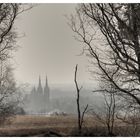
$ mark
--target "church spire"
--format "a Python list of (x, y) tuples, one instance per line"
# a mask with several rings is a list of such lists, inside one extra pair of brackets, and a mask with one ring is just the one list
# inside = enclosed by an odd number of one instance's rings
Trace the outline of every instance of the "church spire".
[(37, 91), (39, 94), (42, 93), (43, 93), (42, 84), (41, 83), (41, 79), (39, 75), (39, 82), (38, 86)]
[(41, 79), (39, 74), (39, 86), (41, 86)]
[[(46, 81), (44, 89), (44, 94), (47, 94), (45, 95), (49, 96), (49, 88), (48, 84), (47, 75), (46, 76)], [(48, 98), (49, 98), (50, 97), (48, 97)]]
[(50, 90), (48, 85), (47, 74), (46, 76), (46, 82), (45, 80), (46, 84), (45, 82), (44, 93), (44, 98), (45, 106), (44, 106), (47, 112), (49, 110), (50, 104)]

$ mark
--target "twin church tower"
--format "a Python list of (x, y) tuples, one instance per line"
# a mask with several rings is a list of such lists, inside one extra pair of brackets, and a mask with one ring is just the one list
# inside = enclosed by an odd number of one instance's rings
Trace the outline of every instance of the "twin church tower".
[(37, 88), (35, 87), (33, 87), (30, 93), (31, 94), (26, 95), (27, 106), (28, 110), (27, 108), (28, 111), (26, 112), (39, 113), (45, 113), (49, 111), (50, 109), (50, 90), (48, 84), (47, 75), (46, 77), (44, 89), (42, 86), (41, 79), (39, 75), (39, 82)]

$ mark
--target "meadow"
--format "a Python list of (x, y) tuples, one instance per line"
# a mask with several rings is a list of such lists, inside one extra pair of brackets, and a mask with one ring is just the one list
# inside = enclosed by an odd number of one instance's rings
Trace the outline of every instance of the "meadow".
[[(10, 119), (10, 122), (9, 122), (4, 125), (0, 127), (0, 136), (70, 136), (73, 131), (76, 130), (77, 126), (77, 117), (73, 115), (65, 116), (48, 116), (24, 115), (18, 115), (13, 118)], [(94, 124), (92, 117), (88, 117), (85, 117), (86, 121), (84, 124), (84, 126), (92, 127)]]
[[(92, 115), (85, 115), (84, 120), (82, 132), (80, 135), (78, 134), (77, 123), (77, 116), (75, 115), (67, 115), (65, 116), (61, 115), (55, 116), (27, 115), (17, 115), (14, 117), (10, 118), (10, 121), (9, 121), (3, 125), (0, 126), (0, 136), (3, 137), (29, 137), (61, 137), (80, 136), (88, 137), (90, 136), (95, 137), (100, 137), (109, 136), (106, 127), (95, 119)], [(139, 136), (140, 129), (139, 125), (136, 127), (123, 123), (118, 120), (117, 119), (114, 129), (114, 136)]]

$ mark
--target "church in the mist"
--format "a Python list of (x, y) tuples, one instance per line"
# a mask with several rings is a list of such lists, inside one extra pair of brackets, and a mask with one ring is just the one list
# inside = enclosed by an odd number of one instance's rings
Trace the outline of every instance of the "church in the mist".
[(39, 77), (39, 82), (37, 87), (33, 87), (30, 93), (31, 94), (26, 95), (24, 101), (26, 102), (25, 105), (25, 109), (27, 112), (28, 113), (45, 113), (49, 111), (50, 109), (50, 90), (48, 85), (47, 76), (46, 79), (44, 89), (42, 85), (40, 75)]

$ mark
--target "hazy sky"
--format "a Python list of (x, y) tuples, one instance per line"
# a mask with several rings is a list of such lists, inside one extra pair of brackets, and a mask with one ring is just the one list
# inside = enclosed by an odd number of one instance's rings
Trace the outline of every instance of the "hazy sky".
[(74, 80), (74, 69), (76, 64), (79, 64), (79, 80), (84, 83), (93, 82), (89, 79), (90, 77), (87, 70), (87, 59), (83, 56), (78, 56), (82, 50), (79, 43), (73, 37), (73, 33), (70, 28), (67, 24), (67, 18), (63, 15), (68, 15), (73, 12), (76, 5), (72, 4), (41, 4), (26, 12), (19, 16), (15, 24), (15, 27), (20, 37), (25, 33), (25, 37), (19, 38), (17, 43), (20, 47), (14, 56), (15, 74), (17, 81), (26, 83), (37, 84), (39, 75), (42, 77), (42, 81), (45, 80), (45, 76), (47, 73), (48, 80), (50, 84), (53, 83), (69, 84), (74, 83), (73, 78)]

